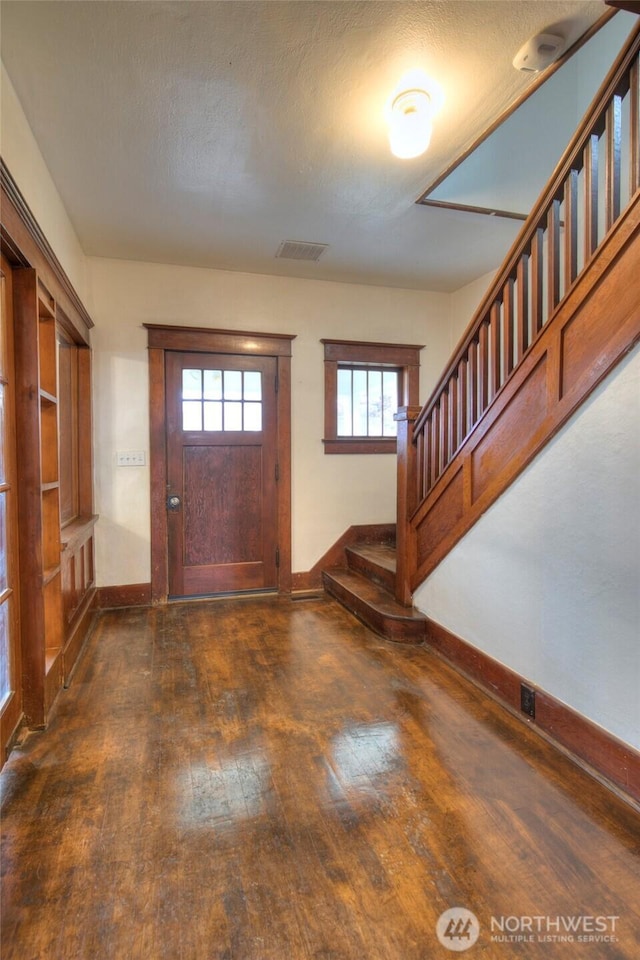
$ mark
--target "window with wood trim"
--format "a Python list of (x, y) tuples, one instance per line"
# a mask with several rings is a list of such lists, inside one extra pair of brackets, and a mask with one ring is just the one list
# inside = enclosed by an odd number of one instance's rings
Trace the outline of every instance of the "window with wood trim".
[(325, 422), (324, 451), (329, 454), (356, 453), (396, 453), (396, 424), (394, 416), (399, 406), (417, 405), (419, 392), (420, 345), (397, 344), (323, 339), (325, 374)]

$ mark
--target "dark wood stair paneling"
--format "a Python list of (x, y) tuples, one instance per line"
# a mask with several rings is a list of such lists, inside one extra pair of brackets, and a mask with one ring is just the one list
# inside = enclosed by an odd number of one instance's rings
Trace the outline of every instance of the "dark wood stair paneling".
[(323, 581), (325, 590), (372, 630), (385, 638), (396, 642), (416, 644), (424, 642), (426, 635), (426, 617), (412, 608), (399, 604), (385, 588), (373, 582), (354, 570), (346, 570), (342, 568), (333, 568), (323, 572)]
[(373, 543), (369, 544), (357, 544), (346, 548), (347, 563), (349, 568), (361, 574), (392, 593), (395, 589), (396, 567), (396, 554), (395, 547), (389, 543)]
[[(640, 162), (640, 125), (637, 118), (640, 25), (638, 21), (501, 267), (461, 339), (434, 391), (420, 413), (408, 405), (398, 410), (397, 598), (408, 604), (415, 590), (543, 449), (640, 338)], [(632, 109), (620, 106), (628, 98)]]

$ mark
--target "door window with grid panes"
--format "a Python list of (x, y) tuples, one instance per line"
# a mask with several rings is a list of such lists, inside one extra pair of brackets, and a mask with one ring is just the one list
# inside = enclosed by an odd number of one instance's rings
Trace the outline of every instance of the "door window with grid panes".
[(192, 369), (183, 369), (182, 380), (182, 427), (184, 431), (243, 432), (258, 432), (262, 430), (262, 375), (260, 371)]

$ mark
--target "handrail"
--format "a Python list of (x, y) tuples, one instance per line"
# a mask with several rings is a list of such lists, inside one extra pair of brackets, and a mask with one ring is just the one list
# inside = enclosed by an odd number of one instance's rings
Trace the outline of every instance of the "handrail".
[(416, 421), (411, 434), (417, 449), (414, 505), (418, 508), (517, 367), (570, 290), (640, 186), (640, 23), (635, 27), (524, 225), (499, 272), (461, 338), (451, 360)]

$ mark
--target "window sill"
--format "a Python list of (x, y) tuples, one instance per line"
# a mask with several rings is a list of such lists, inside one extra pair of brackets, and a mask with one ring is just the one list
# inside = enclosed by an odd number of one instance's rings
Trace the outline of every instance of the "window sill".
[(347, 438), (325, 439), (323, 441), (325, 454), (397, 454), (397, 443), (396, 438), (382, 439), (375, 438), (371, 439), (361, 438)]

